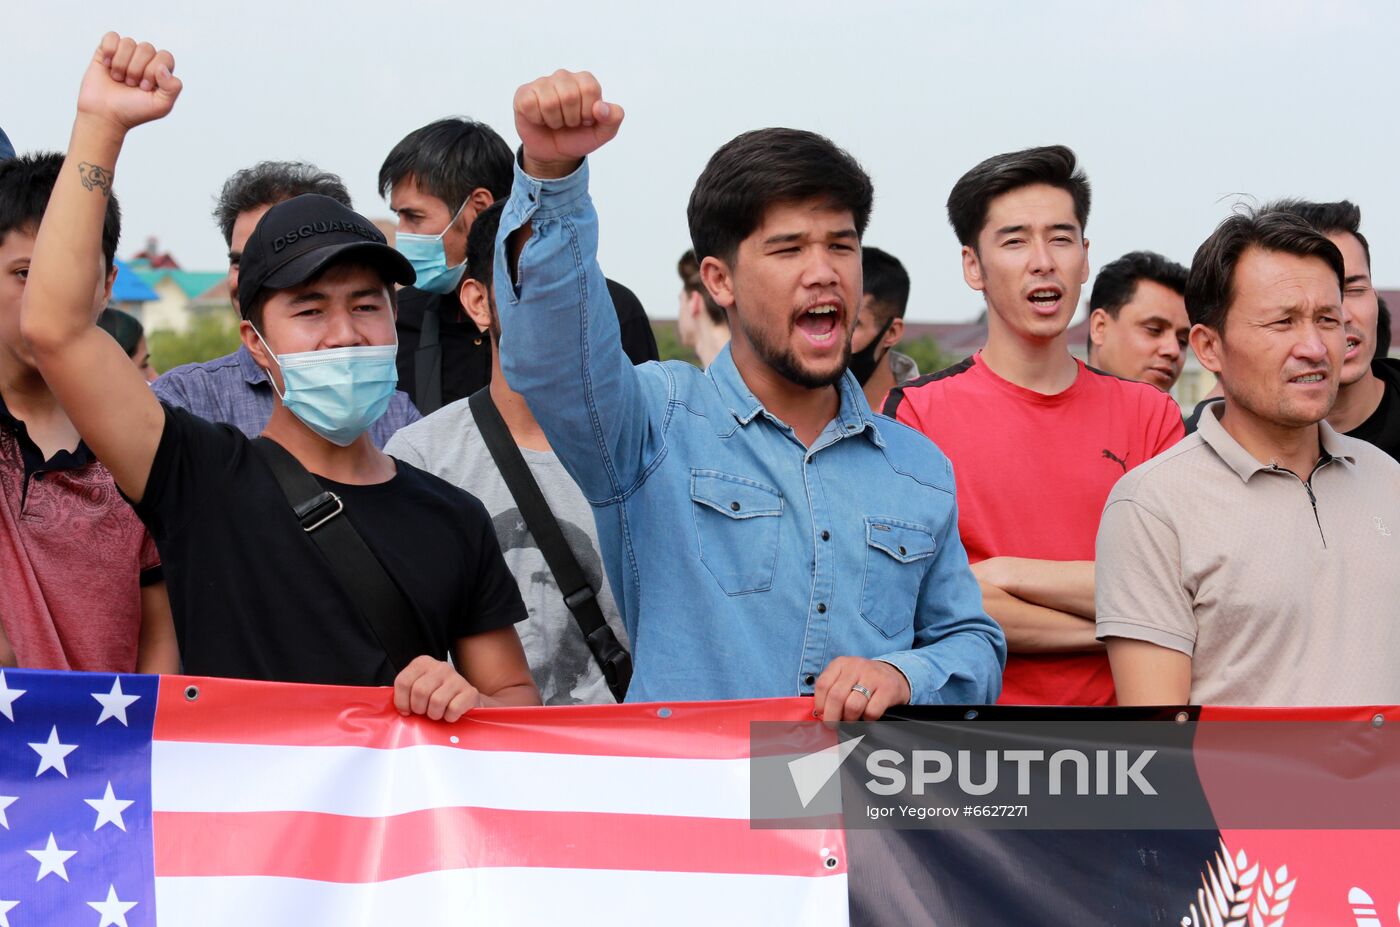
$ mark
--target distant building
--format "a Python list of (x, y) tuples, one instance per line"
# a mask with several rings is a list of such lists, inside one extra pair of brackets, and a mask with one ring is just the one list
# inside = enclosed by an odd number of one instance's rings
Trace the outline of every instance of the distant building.
[(158, 295), (127, 263), (117, 259), (115, 263), (117, 274), (112, 291), (111, 302), (114, 307), (126, 312), (139, 320), (143, 319), (145, 305), (158, 299)]
[(181, 267), (170, 253), (160, 251), (157, 238), (153, 236), (146, 239), (145, 245), (141, 251), (132, 256), (131, 263), (142, 268), (155, 270), (170, 269), (177, 270)]
[[(189, 271), (183, 269), (171, 253), (162, 251), (156, 238), (150, 237), (141, 251), (131, 257), (125, 266), (133, 277), (146, 287), (150, 295), (129, 308), (114, 296), (119, 306), (137, 317), (148, 333), (163, 330), (186, 333), (193, 320), (217, 309), (219, 305), (200, 301), (200, 297), (219, 286), (226, 292), (226, 271)], [(226, 299), (222, 307), (232, 309)], [(119, 271), (118, 284), (123, 276)]]

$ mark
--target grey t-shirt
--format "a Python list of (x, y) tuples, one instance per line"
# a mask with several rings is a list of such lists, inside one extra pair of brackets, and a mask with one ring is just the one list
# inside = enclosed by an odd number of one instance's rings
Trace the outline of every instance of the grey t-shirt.
[[(568, 610), (553, 575), (524, 521), (480, 434), (466, 399), (461, 399), (398, 431), (384, 448), (388, 454), (442, 478), (479, 498), (490, 514), (507, 564), (515, 578), (528, 610), (528, 620), (516, 625), (532, 672), (546, 706), (615, 702), (572, 614)], [(596, 591), (605, 619), (620, 642), (627, 647), (626, 633), (602, 566), (592, 508), (554, 454), (522, 448), (521, 452), (586, 576)]]

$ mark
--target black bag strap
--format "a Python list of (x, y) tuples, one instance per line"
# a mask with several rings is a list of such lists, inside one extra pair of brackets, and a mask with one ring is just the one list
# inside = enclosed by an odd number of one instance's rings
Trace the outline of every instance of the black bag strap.
[(432, 653), (433, 648), (422, 636), (412, 604), (343, 513), (344, 505), (339, 496), (324, 489), (290, 452), (265, 436), (252, 441), (253, 448), (270, 468), (301, 526), (325, 556), (338, 581), (387, 654), (396, 673), (403, 670), (416, 656)]
[(439, 308), (435, 305), (427, 305), (424, 309), (417, 348), (415, 352), (415, 403), (424, 417), (439, 409), (443, 405), (442, 390), (443, 385), (442, 374), (441, 318)]
[(597, 591), (591, 586), (521, 453), (490, 395), (488, 385), (469, 397), (469, 406), (485, 443), (530, 532), (552, 572), (567, 607), (573, 616), (613, 696), (620, 702), (624, 700), (632, 674), (632, 659), (607, 624), (597, 598)]

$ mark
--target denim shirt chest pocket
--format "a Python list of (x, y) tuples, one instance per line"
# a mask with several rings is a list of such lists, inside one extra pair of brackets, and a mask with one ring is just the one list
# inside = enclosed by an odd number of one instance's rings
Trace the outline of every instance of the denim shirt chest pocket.
[(784, 500), (779, 490), (756, 481), (712, 470), (691, 469), (692, 508), (701, 561), (727, 595), (736, 595), (766, 591), (772, 588), (777, 557)]
[(861, 602), (861, 616), (887, 638), (893, 638), (911, 628), (922, 582), (931, 564), (936, 545), (933, 533), (923, 525), (883, 516), (870, 516), (865, 519), (867, 539), (865, 571)]

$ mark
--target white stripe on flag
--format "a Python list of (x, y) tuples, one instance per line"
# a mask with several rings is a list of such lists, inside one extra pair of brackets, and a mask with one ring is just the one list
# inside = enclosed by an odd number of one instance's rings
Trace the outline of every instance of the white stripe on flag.
[(270, 877), (156, 878), (157, 917), (161, 927), (305, 927), (309, 924), (334, 924), (338, 927), (457, 924), (528, 925), (587, 927), (656, 924), (678, 927), (800, 924), (804, 927), (841, 927), (848, 923), (847, 876), (799, 877), (590, 870), (503, 868), (433, 872), (387, 882), (342, 884)]
[(153, 741), (152, 810), (183, 812), (303, 811), (366, 817), (385, 817), (437, 807), (477, 807), (515, 810), (657, 814), (710, 818), (747, 818), (749, 814), (749, 761), (501, 752), (434, 746), (415, 746), (392, 750), (337, 746), (279, 746)]

